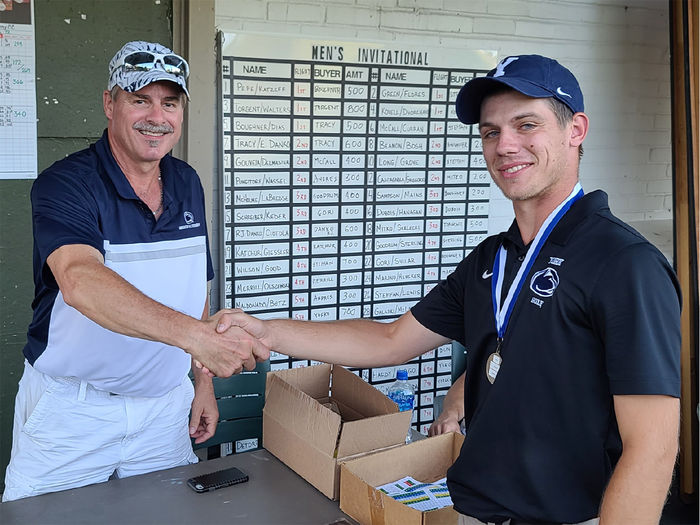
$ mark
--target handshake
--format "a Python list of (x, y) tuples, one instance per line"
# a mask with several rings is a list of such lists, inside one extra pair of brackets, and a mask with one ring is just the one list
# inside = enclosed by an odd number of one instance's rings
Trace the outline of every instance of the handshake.
[(211, 377), (227, 377), (239, 373), (243, 370), (253, 370), (258, 362), (262, 362), (269, 358), (271, 345), (266, 334), (265, 322), (249, 315), (238, 309), (222, 309), (203, 322), (203, 329), (197, 333), (195, 339), (187, 350), (191, 354), (195, 366)]
[(386, 366), (404, 363), (425, 352), (446, 343), (449, 339), (427, 329), (414, 318), (410, 310), (394, 321), (382, 322), (369, 319), (347, 319), (321, 322), (308, 320), (276, 319), (262, 320), (247, 314), (239, 309), (223, 309), (204, 321), (199, 321), (195, 333), (187, 335), (190, 343), (182, 348), (192, 355), (195, 366), (210, 376), (228, 377), (244, 370), (252, 370), (258, 362), (268, 359), (272, 349), (298, 359), (307, 359), (351, 367), (371, 368), (377, 366)]

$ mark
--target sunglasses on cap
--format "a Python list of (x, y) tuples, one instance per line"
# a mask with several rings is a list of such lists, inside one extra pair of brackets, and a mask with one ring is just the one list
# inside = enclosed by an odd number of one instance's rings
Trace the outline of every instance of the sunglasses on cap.
[(171, 74), (187, 78), (189, 74), (187, 61), (175, 54), (162, 54), (145, 51), (137, 51), (126, 55), (119, 60), (114, 69), (123, 67), (125, 71), (149, 71), (155, 69), (162, 69)]

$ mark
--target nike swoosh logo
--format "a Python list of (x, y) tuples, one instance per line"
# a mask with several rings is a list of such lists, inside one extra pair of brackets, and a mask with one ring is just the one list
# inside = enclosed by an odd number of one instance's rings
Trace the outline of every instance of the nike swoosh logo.
[(491, 277), (493, 274), (493, 272), (489, 272), (488, 270), (485, 270), (482, 275), (483, 280), (484, 279), (487, 279)]
[(572, 98), (571, 95), (565, 92), (560, 88), (562, 87), (557, 87), (556, 91), (558, 95), (569, 97), (567, 98)]

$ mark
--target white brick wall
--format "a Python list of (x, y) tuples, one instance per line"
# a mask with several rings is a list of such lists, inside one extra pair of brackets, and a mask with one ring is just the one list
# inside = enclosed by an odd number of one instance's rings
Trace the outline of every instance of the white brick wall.
[[(600, 188), (609, 193), (612, 211), (644, 232), (648, 225), (656, 234), (651, 238), (670, 258), (671, 230), (667, 223), (671, 218), (670, 60), (668, 2), (663, 0), (260, 0), (216, 0), (216, 25), (223, 31), (251, 31), (339, 39), (396, 41), (412, 45), (441, 46), (453, 48), (497, 50), (499, 57), (511, 54), (538, 53), (555, 58), (571, 69), (581, 83), (591, 124), (581, 168), (582, 183), (587, 191)], [(507, 223), (505, 216), (498, 224)]]

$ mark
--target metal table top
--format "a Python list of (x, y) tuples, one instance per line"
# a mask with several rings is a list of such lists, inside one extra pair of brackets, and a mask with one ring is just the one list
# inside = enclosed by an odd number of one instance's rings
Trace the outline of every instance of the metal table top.
[[(0, 521), (3, 525), (78, 524), (166, 524), (289, 525), (299, 524), (328, 525), (355, 525), (354, 521), (339, 510), (338, 502), (330, 500), (267, 451), (263, 449), (224, 457), (195, 464), (107, 482), (0, 504)], [(223, 469), (235, 465), (249, 475), (248, 482), (204, 493), (196, 493), (187, 486), (187, 478)]]

